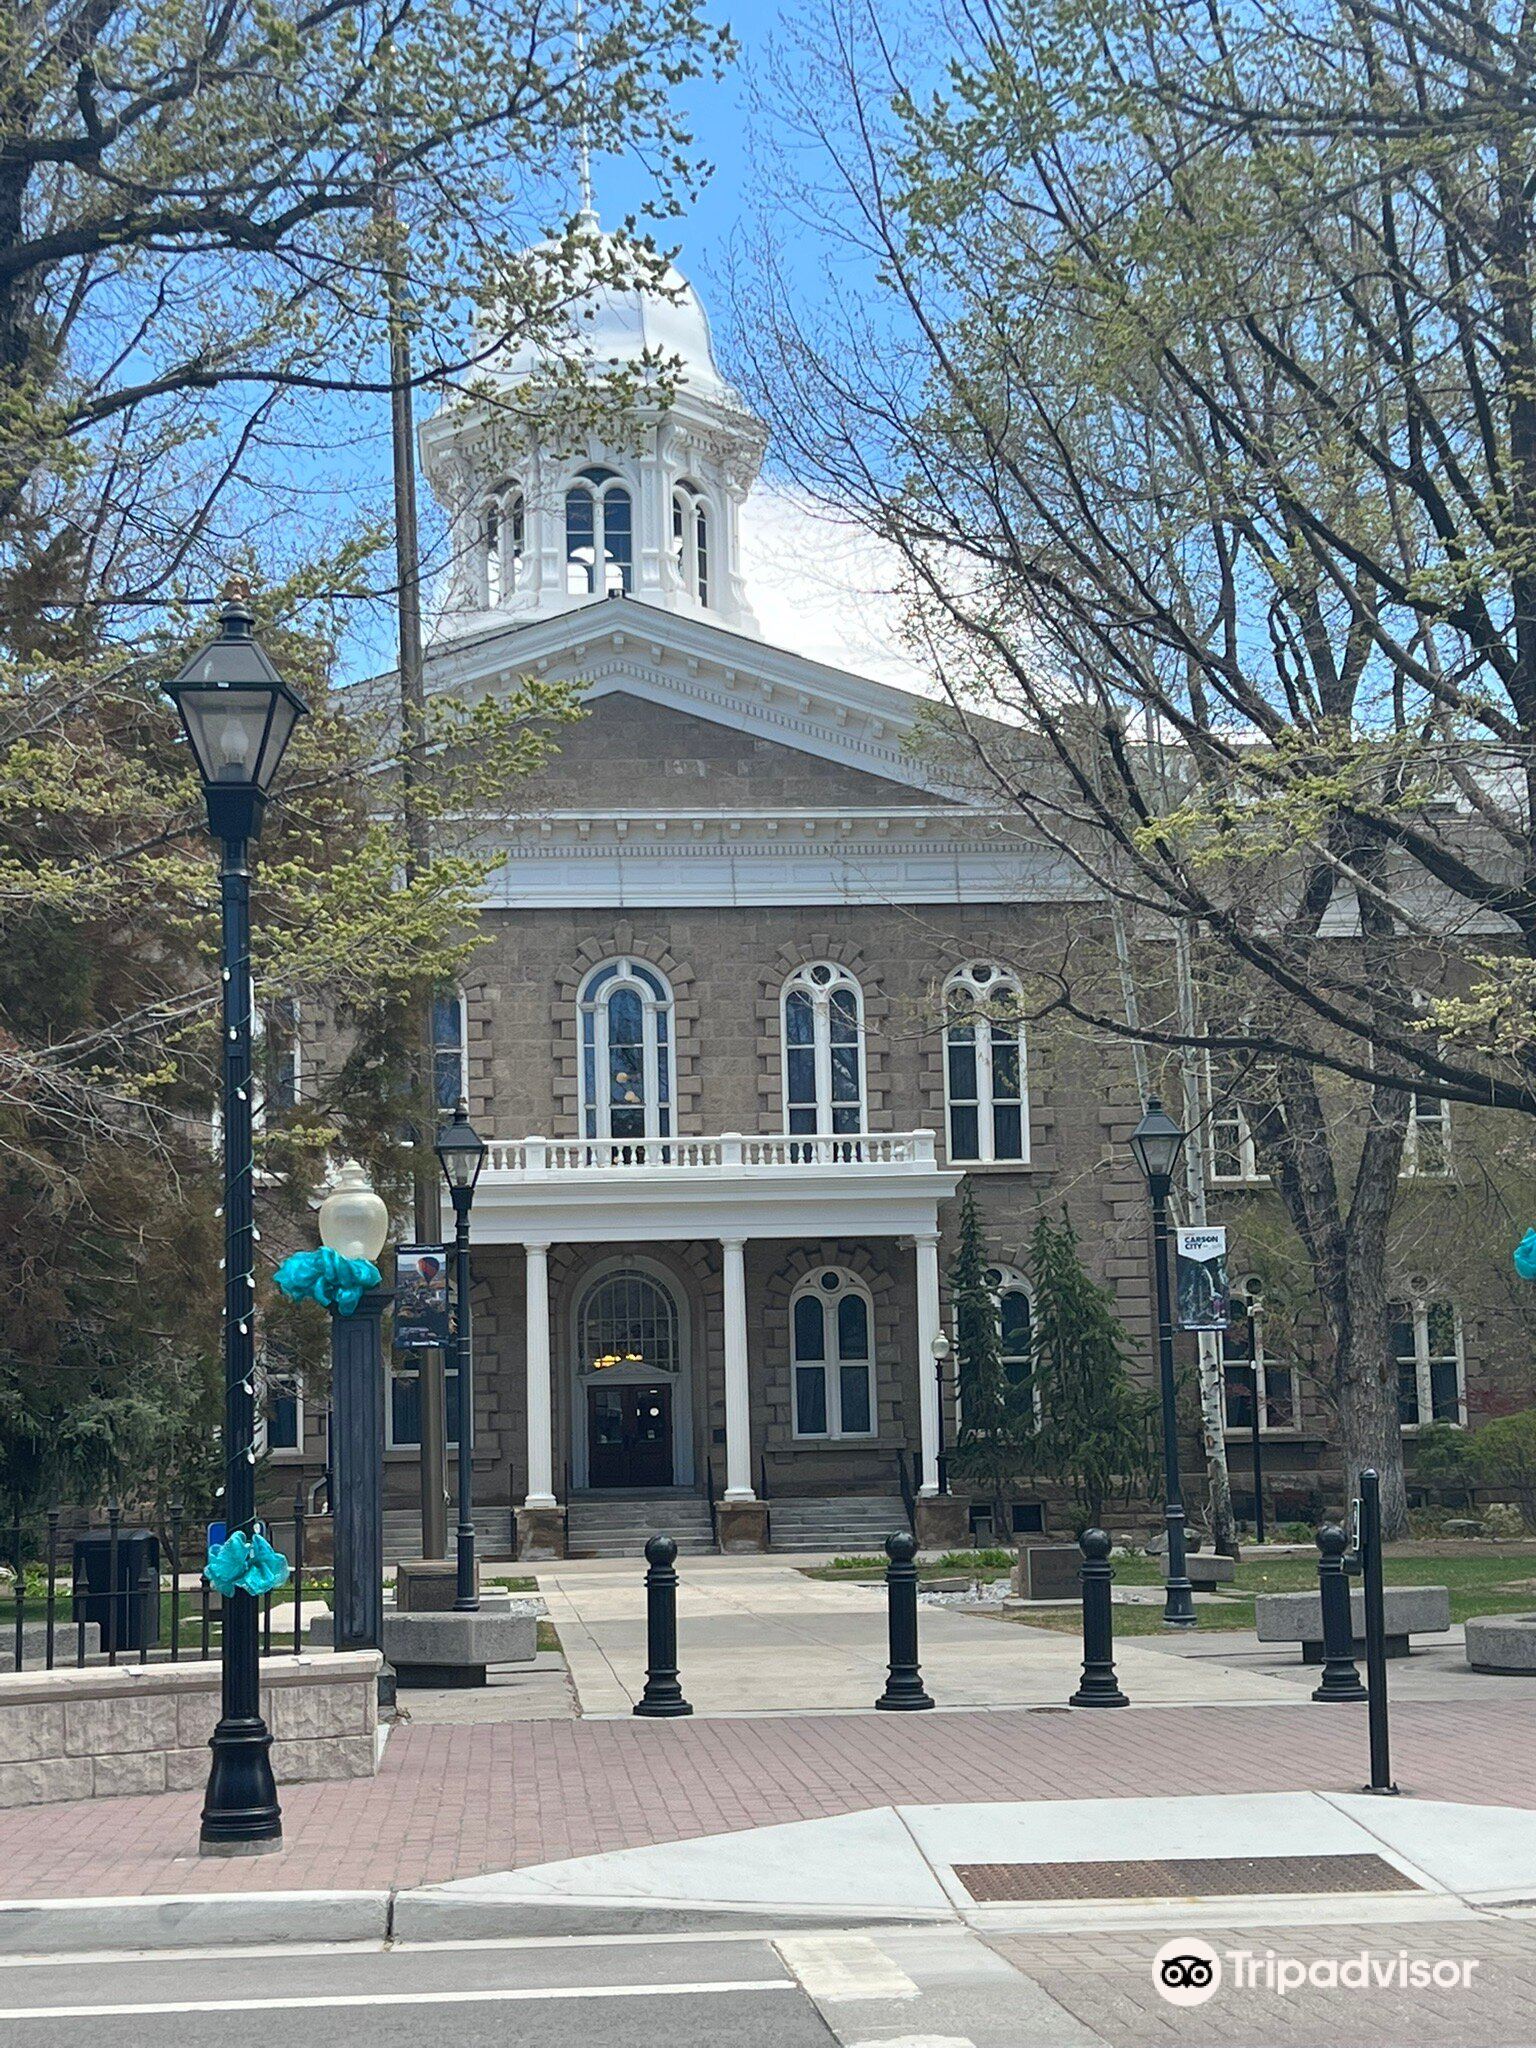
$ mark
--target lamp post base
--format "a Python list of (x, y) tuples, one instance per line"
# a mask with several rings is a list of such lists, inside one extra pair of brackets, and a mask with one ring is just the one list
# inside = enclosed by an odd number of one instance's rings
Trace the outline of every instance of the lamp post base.
[(281, 1814), (270, 1758), (271, 1735), (259, 1717), (221, 1720), (210, 1741), (212, 1761), (201, 1821), (199, 1849), (202, 1854), (234, 1856), (261, 1854), (279, 1850), (283, 1847)]

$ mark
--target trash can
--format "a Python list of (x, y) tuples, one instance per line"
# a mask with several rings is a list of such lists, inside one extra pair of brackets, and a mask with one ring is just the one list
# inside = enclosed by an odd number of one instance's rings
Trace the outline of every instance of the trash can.
[(116, 1573), (113, 1585), (113, 1537), (108, 1531), (95, 1531), (76, 1539), (73, 1548), (74, 1576), (73, 1621), (99, 1624), (102, 1649), (144, 1654), (160, 1640), (159, 1539), (153, 1531), (120, 1528), (116, 1537)]

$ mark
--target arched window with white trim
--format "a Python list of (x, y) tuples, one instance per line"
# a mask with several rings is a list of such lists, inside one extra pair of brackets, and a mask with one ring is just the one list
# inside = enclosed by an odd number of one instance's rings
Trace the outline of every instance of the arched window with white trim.
[[(1009, 1386), (1018, 1389), (1030, 1388), (1033, 1377), (1032, 1354), (1032, 1293), (1028, 1282), (1021, 1273), (1010, 1267), (993, 1267), (986, 1270), (985, 1281), (997, 1304), (999, 1355), (1005, 1379)], [(1032, 1397), (1038, 1411), (1038, 1390), (1034, 1390)]]
[(873, 1302), (863, 1283), (842, 1269), (828, 1267), (808, 1275), (796, 1289), (790, 1304), (792, 1352), (793, 1433), (798, 1438), (870, 1437), (876, 1432), (875, 1372)]
[(785, 1127), (791, 1135), (838, 1135), (862, 1133), (864, 1126), (865, 1090), (863, 1008), (861, 986), (846, 968), (831, 962), (814, 962), (796, 969), (782, 989)]
[(482, 509), (479, 532), (481, 593), (487, 606), (493, 608), (517, 592), (522, 583), (526, 538), (526, 516), (523, 492), (510, 486), (488, 500)]
[(1028, 1109), (1026, 1047), (1022, 1014), (1022, 988), (1014, 975), (992, 963), (978, 960), (956, 970), (945, 982), (945, 1077), (950, 1159), (969, 1163), (1024, 1162), (1028, 1157)]
[(1292, 1431), (1299, 1426), (1297, 1378), (1293, 1368), (1270, 1356), (1265, 1337), (1266, 1323), (1263, 1284), (1257, 1277), (1247, 1277), (1231, 1288), (1228, 1328), (1217, 1333), (1218, 1357), (1222, 1378), (1225, 1427), (1232, 1431), (1251, 1432), (1256, 1398), (1261, 1432)]
[(633, 582), (633, 517), (631, 496), (617, 472), (600, 466), (582, 470), (567, 491), (565, 505), (566, 543), (566, 590), (571, 595), (617, 594), (630, 592)]
[(582, 1042), (582, 1132), (586, 1138), (629, 1140), (672, 1136), (672, 991), (659, 970), (627, 956), (600, 965), (585, 978), (579, 1000)]
[(704, 607), (710, 603), (710, 514), (703, 492), (696, 483), (684, 478), (674, 488), (672, 498), (673, 552), (680, 579), (685, 589)]

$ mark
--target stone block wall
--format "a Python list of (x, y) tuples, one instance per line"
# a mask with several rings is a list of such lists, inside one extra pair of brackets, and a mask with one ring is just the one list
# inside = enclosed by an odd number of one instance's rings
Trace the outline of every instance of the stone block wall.
[[(74, 1668), (0, 1674), (0, 1808), (114, 1795), (201, 1788), (209, 1769), (208, 1741), (220, 1711), (220, 1665), (213, 1662)], [(272, 1762), (278, 1784), (372, 1776), (377, 1765), (377, 1678), (383, 1659), (374, 1651), (263, 1659), (261, 1710), (273, 1737)]]

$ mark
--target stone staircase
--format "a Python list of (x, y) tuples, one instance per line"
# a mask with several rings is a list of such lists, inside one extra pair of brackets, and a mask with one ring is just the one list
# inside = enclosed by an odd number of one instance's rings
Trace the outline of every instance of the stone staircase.
[(572, 1495), (568, 1512), (568, 1552), (571, 1557), (641, 1557), (649, 1536), (664, 1532), (676, 1541), (680, 1555), (708, 1554), (714, 1550), (708, 1502), (698, 1495), (670, 1492), (645, 1494)]
[(776, 1497), (770, 1500), (770, 1542), (773, 1550), (818, 1551), (844, 1555), (881, 1554), (886, 1536), (909, 1527), (901, 1497), (855, 1495), (835, 1497)]
[[(402, 1559), (421, 1556), (421, 1521), (419, 1508), (406, 1509), (386, 1509), (383, 1516), (383, 1548), (385, 1565), (393, 1565)], [(476, 1533), (477, 1556), (483, 1568), (490, 1562), (508, 1560), (511, 1556), (511, 1522), (509, 1509), (502, 1507), (475, 1508), (472, 1517)], [(456, 1508), (450, 1503), (448, 1518), (448, 1553), (453, 1555)]]

